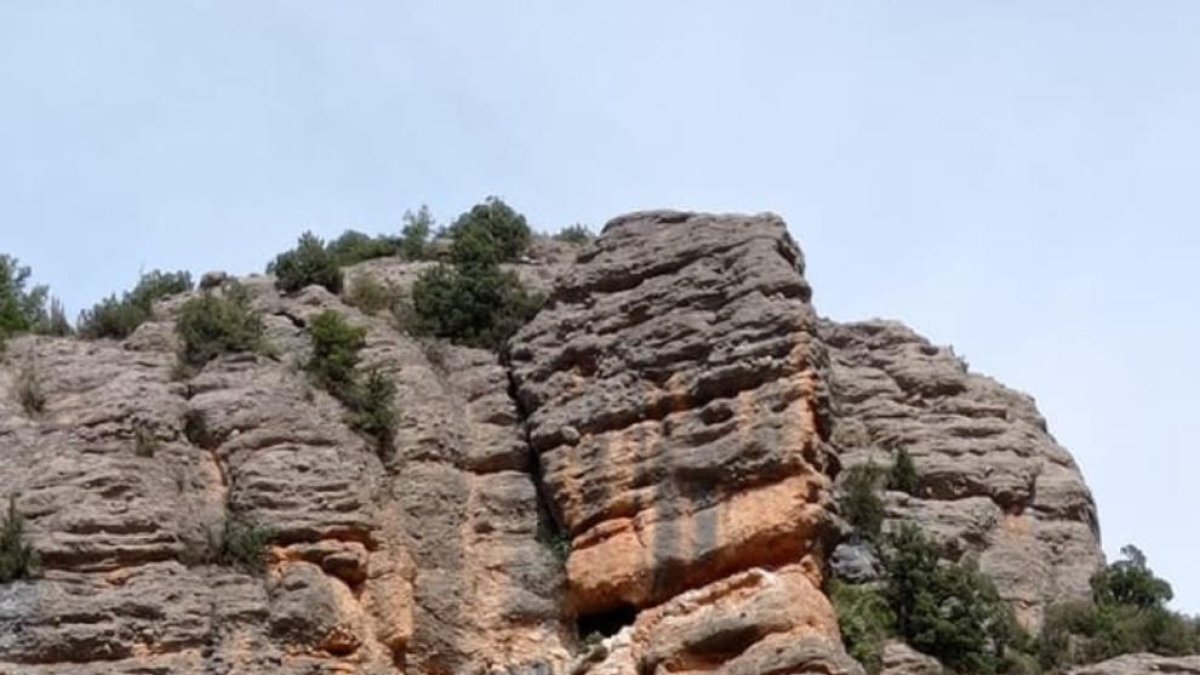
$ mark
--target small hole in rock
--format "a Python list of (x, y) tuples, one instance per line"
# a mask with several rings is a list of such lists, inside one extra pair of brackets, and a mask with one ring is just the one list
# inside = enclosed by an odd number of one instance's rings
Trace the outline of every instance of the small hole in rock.
[(633, 624), (637, 614), (637, 609), (628, 605), (624, 605), (606, 612), (578, 617), (577, 623), (578, 635), (585, 639), (592, 634), (598, 634), (604, 637), (611, 637), (618, 633), (622, 628)]

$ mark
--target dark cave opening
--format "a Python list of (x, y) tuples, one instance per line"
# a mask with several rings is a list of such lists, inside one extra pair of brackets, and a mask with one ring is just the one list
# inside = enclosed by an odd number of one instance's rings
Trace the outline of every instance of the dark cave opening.
[(623, 605), (605, 612), (577, 617), (577, 624), (578, 634), (583, 640), (594, 634), (598, 634), (603, 637), (611, 637), (618, 633), (622, 628), (633, 624), (637, 614), (637, 609), (630, 605)]

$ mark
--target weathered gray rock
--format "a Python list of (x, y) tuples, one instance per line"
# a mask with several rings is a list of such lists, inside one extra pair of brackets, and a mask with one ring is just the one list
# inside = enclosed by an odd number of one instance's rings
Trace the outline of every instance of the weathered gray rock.
[(889, 640), (884, 646), (882, 675), (944, 675), (947, 671), (937, 659), (917, 651), (900, 641)]
[(883, 566), (878, 554), (873, 545), (867, 542), (851, 542), (847, 541), (839, 544), (834, 550), (829, 561), (830, 568), (836, 577), (850, 583), (863, 583), (876, 580), (882, 575)]
[(1096, 664), (1080, 667), (1069, 671), (1069, 675), (1151, 675), (1155, 674), (1188, 675), (1200, 674), (1200, 656), (1174, 657), (1167, 657), (1151, 654), (1135, 654), (1122, 656)]
[[(830, 568), (850, 580), (874, 579), (879, 563), (868, 548), (838, 542), (831, 487), (840, 465), (885, 464), (901, 446), (912, 453), (921, 476), (915, 495), (887, 494), (888, 527), (909, 519), (930, 532), (949, 557), (974, 556), (1031, 626), (1049, 601), (1086, 596), (1088, 576), (1101, 561), (1092, 500), (1069, 455), (1049, 435), (1031, 400), (969, 372), (957, 358), (896, 323), (837, 324), (816, 318), (799, 250), (777, 217), (650, 212), (616, 218), (599, 240), (581, 247), (542, 239), (513, 271), (550, 301), (512, 342), (508, 367), (493, 354), (414, 337), (391, 316), (367, 316), (318, 286), (281, 296), (268, 275), (240, 279), (263, 318), (273, 355), (226, 355), (193, 374), (177, 370), (173, 318), (187, 295), (157, 302), (153, 318), (123, 342), (34, 337), (10, 338), (0, 361), (0, 505), (12, 496), (45, 567), (38, 578), (0, 585), (0, 675), (105, 673), (618, 674), (696, 672), (854, 674), (862, 671), (842, 650), (832, 608), (820, 589)], [(309, 383), (300, 365), (309, 355), (308, 325), (329, 308), (368, 329), (362, 367), (378, 369), (396, 385), (395, 452), (381, 456), (346, 424), (344, 406)], [(213, 564), (213, 538), (230, 520), (265, 525), (278, 532), (261, 575)], [(369, 261), (347, 270), (348, 281), (367, 276), (405, 294), (432, 262)], [(1080, 675), (1137, 672), (1199, 672), (1190, 660), (1134, 656), (1079, 670)], [(893, 643), (884, 654), (891, 675), (933, 673), (937, 662)], [(28, 413), (20, 403), (24, 372), (34, 373), (47, 402), (42, 412)], [(200, 280), (205, 292), (226, 293), (232, 278), (214, 273)], [(575, 623), (617, 634), (581, 644)], [(554, 551), (570, 548), (566, 570)]]
[[(686, 590), (705, 598), (678, 610), (682, 618), (638, 615), (632, 651), (640, 672), (671, 672), (699, 663), (722, 664), (739, 672), (767, 668), (806, 673), (808, 658), (829, 662), (841, 659), (833, 613), (819, 591), (794, 593), (796, 602), (771, 604), (786, 595), (774, 581), (732, 592), (723, 585), (750, 568), (787, 569), (794, 585), (815, 589), (822, 583), (826, 539), (831, 535), (829, 473), (833, 466), (821, 423), (826, 412), (821, 370), (825, 363), (800, 252), (777, 216), (719, 216), (673, 212), (645, 212), (615, 219), (559, 280), (546, 306), (511, 342), (511, 370), (555, 517), (573, 541), (567, 567), (569, 608), (586, 617), (630, 609), (675, 607)], [(827, 646), (818, 659), (811, 650), (781, 652), (752, 646), (790, 631), (804, 625)], [(741, 610), (717, 616), (699, 605), (721, 602)]]
[(831, 357), (830, 383), (835, 413), (833, 438), (845, 467), (872, 461), (885, 467), (902, 447), (911, 454), (920, 478), (915, 496), (891, 491), (887, 496), (887, 529), (901, 522), (914, 522), (944, 548), (949, 558), (972, 554), (1028, 627), (1037, 627), (1047, 603), (1090, 597), (1089, 578), (1103, 562), (1094, 502), (1070, 454), (1054, 441), (1030, 397), (1005, 388), (989, 378), (971, 373), (950, 349), (937, 347), (899, 323), (883, 321), (843, 324), (824, 321), (819, 331)]
[[(399, 333), (385, 317), (366, 317), (319, 287), (281, 297), (267, 276), (243, 280), (278, 356), (230, 355), (183, 379), (175, 367), (177, 344), (172, 322), (183, 296), (158, 303), (155, 317), (123, 342), (44, 338), (10, 339), (0, 370), (0, 501), (13, 494), (44, 565), (42, 578), (0, 586), (0, 673), (178, 672), (223, 673), (396, 672), (400, 662), (411, 672), (456, 672), (566, 659), (560, 564), (538, 537), (537, 494), (506, 372), (491, 353), (423, 343)], [(311, 385), (296, 365), (308, 357), (307, 324), (324, 309), (335, 309), (369, 330), (363, 366), (377, 367), (397, 384), (397, 453), (385, 461), (345, 424), (345, 409), (334, 399)], [(264, 577), (206, 563), (211, 536), (230, 518), (270, 527), (278, 533)], [(29, 416), (19, 404), (18, 375), (27, 368), (36, 373), (47, 402), (44, 412)]]

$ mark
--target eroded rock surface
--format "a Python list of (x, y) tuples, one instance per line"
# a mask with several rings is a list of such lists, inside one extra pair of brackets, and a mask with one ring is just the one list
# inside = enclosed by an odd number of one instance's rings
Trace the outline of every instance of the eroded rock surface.
[(1089, 578), (1103, 562), (1094, 502), (1071, 455), (1054, 441), (1031, 398), (969, 371), (950, 349), (936, 346), (899, 323), (884, 321), (838, 324), (824, 320), (819, 331), (831, 360), (829, 379), (835, 405), (834, 439), (846, 467), (870, 461), (887, 468), (901, 448), (907, 450), (917, 467), (918, 485), (915, 494), (888, 491), (886, 528), (912, 521), (939, 544), (950, 559), (973, 555), (1026, 626), (1036, 629), (1049, 602), (1090, 597)]
[[(513, 340), (511, 358), (517, 394), (527, 416), (531, 449), (536, 453), (551, 508), (570, 545), (567, 606), (584, 618), (656, 607), (637, 615), (632, 653), (640, 672), (695, 670), (752, 658), (792, 626), (810, 626), (812, 635), (837, 645), (837, 628), (820, 589), (829, 527), (831, 457), (824, 436), (825, 399), (821, 372), (825, 362), (800, 253), (777, 216), (715, 216), (654, 211), (618, 218), (560, 279), (548, 304)], [(668, 640), (665, 626), (677, 620), (654, 620), (683, 591), (723, 598), (722, 586), (748, 570), (787, 568), (796, 586), (792, 601), (778, 604), (778, 617), (753, 609), (722, 633), (688, 611), (686, 635)], [(749, 602), (769, 603), (766, 584), (744, 590)]]
[[(160, 304), (155, 318), (122, 343), (29, 337), (9, 341), (0, 379), (0, 500), (13, 495), (44, 566), (41, 578), (0, 585), (0, 673), (305, 673), (484, 672), (492, 668), (548, 668), (569, 658), (563, 643), (573, 632), (561, 609), (562, 565), (538, 539), (538, 498), (506, 372), (492, 353), (415, 340), (382, 317), (366, 317), (318, 287), (281, 297), (266, 277), (244, 281), (264, 317), (276, 356), (232, 355), (213, 361), (191, 377), (177, 372), (172, 319), (182, 297)], [(310, 385), (297, 365), (307, 354), (305, 325), (323, 309), (336, 309), (369, 329), (363, 367), (377, 367), (397, 384), (397, 453), (383, 459), (345, 424), (345, 411), (335, 399)], [(264, 576), (210, 563), (210, 540), (229, 519), (265, 525), (278, 533)], [(44, 412), (29, 415), (18, 402), (18, 376), (34, 371), (47, 401)]]
[[(13, 495), (44, 566), (38, 578), (0, 585), (0, 674), (202, 673), (521, 674), (812, 673), (856, 675), (863, 671), (843, 651), (833, 610), (821, 590), (830, 569), (866, 580), (880, 573), (873, 551), (839, 543), (832, 489), (841, 466), (870, 461), (886, 466), (901, 446), (913, 455), (920, 478), (916, 494), (888, 493), (889, 524), (911, 519), (932, 534), (951, 558), (973, 555), (1032, 626), (1050, 601), (1087, 596), (1087, 578), (1101, 561), (1093, 502), (1069, 455), (1051, 439), (1031, 399), (967, 371), (961, 361), (896, 323), (837, 324), (816, 318), (800, 252), (778, 217), (646, 212), (612, 220), (601, 239), (580, 248), (542, 239), (514, 271), (550, 300), (513, 341), (506, 365), (495, 354), (412, 337), (391, 316), (367, 316), (318, 287), (280, 296), (268, 276), (242, 279), (266, 324), (272, 355), (230, 355), (189, 374), (177, 369), (173, 317), (185, 296), (158, 304), (154, 318), (125, 341), (32, 337), (10, 339), (0, 365), (0, 502)], [(310, 384), (299, 364), (307, 357), (309, 322), (327, 308), (368, 329), (362, 367), (378, 369), (397, 386), (395, 452), (382, 454), (347, 426), (342, 404)], [(266, 525), (278, 534), (262, 574), (216, 563), (211, 548), (228, 521)], [(367, 275), (405, 294), (428, 264), (376, 259), (347, 270), (348, 286)], [(888, 673), (932, 673), (937, 663), (894, 642), (884, 652)], [(1077, 671), (1082, 675), (1155, 671), (1112, 668), (1191, 667), (1189, 661), (1137, 656)], [(32, 414), (20, 405), (21, 377), (34, 373), (47, 403)], [(224, 273), (204, 276), (207, 292), (221, 292), (233, 279)]]
[(1150, 654), (1136, 654), (1123, 656), (1096, 664), (1070, 670), (1070, 675), (1152, 675), (1156, 674), (1193, 675), (1200, 674), (1200, 656), (1176, 657), (1167, 657)]

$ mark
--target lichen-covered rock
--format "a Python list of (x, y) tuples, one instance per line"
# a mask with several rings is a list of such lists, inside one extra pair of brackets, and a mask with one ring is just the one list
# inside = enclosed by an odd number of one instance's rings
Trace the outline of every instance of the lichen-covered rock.
[(918, 471), (916, 494), (888, 491), (886, 529), (900, 522), (914, 522), (954, 559), (966, 554), (978, 559), (981, 570), (995, 581), (1002, 596), (1013, 604), (1020, 621), (1035, 629), (1048, 602), (1089, 597), (1089, 578), (1103, 563), (1094, 502), (1070, 454), (1053, 440), (1031, 398), (971, 372), (949, 349), (937, 347), (899, 323), (882, 321), (844, 324), (823, 321), (819, 333), (830, 354), (829, 382), (835, 404), (834, 439), (846, 467), (870, 461), (886, 468), (901, 448), (908, 451)]

